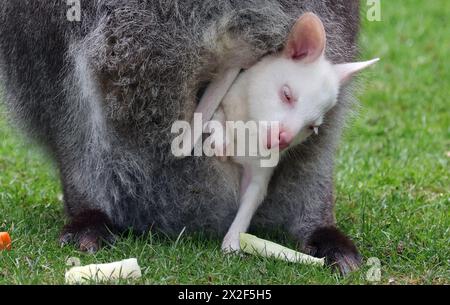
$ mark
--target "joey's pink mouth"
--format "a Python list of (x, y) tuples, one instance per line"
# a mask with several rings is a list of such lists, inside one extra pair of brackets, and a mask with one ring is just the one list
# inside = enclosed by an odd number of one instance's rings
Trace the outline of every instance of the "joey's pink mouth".
[(288, 147), (289, 149), (290, 143), (280, 143), (279, 148), (280, 151), (283, 151), (287, 149)]
[(267, 144), (266, 146), (268, 150), (277, 148), (281, 151), (282, 151), (288, 148), (291, 144), (293, 140), (293, 137), (290, 132), (288, 132), (284, 130), (282, 130), (279, 134), (277, 138), (272, 138), (272, 136), (270, 132), (268, 133), (267, 138)]
[(289, 131), (283, 130), (280, 132), (279, 139), (279, 148), (280, 150), (284, 150), (288, 148), (291, 144), (294, 139), (293, 135)]
[(286, 144), (278, 144), (273, 146), (269, 145), (267, 145), (267, 149), (269, 150), (278, 148), (281, 151), (283, 151), (287, 149), (288, 147), (289, 149), (290, 144), (284, 143)]

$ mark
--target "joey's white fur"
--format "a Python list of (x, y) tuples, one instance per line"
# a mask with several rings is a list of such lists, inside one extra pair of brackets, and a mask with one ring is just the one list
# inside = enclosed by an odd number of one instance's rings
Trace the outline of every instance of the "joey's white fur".
[[(326, 38), (322, 22), (315, 14), (307, 13), (300, 18), (292, 30), (285, 48), (281, 54), (269, 55), (240, 75), (229, 91), (213, 118), (223, 123), (224, 119), (231, 121), (279, 122), (279, 132), (274, 133), (269, 129), (261, 132), (266, 133), (262, 138), (267, 139), (266, 148), (280, 150), (282, 154), (290, 148), (302, 142), (318, 130), (323, 123), (324, 117), (337, 103), (340, 86), (349, 80), (353, 74), (373, 64), (376, 60), (360, 63), (334, 65), (326, 59), (324, 55)], [(275, 168), (263, 168), (258, 157), (233, 157), (233, 161), (242, 165), (243, 171), (241, 186), (241, 196), (239, 210), (222, 244), (222, 249), (227, 252), (239, 251), (239, 233), (246, 231), (256, 210), (265, 198), (269, 182)], [(220, 148), (229, 144), (229, 139), (215, 138), (216, 147)]]

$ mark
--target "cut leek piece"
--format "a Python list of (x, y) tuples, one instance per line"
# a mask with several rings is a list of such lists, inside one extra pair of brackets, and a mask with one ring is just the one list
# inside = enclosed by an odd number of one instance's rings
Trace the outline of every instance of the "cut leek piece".
[(142, 276), (140, 268), (136, 258), (130, 259), (108, 264), (95, 264), (79, 267), (75, 267), (66, 272), (65, 279), (67, 284), (81, 284), (91, 282), (98, 282), (111, 281), (121, 279), (136, 279)]
[(323, 266), (325, 262), (324, 258), (316, 258), (293, 250), (280, 245), (273, 242), (268, 241), (246, 233), (240, 233), (240, 247), (242, 251), (248, 254), (255, 255), (259, 255), (265, 257), (272, 257), (290, 262), (312, 265), (316, 265)]

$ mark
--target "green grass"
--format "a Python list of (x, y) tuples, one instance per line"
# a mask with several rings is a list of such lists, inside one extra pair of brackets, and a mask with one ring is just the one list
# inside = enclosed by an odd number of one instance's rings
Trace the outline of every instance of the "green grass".
[[(376, 67), (365, 73), (365, 88), (361, 93), (361, 111), (346, 133), (339, 152), (336, 175), (338, 200), (337, 218), (342, 229), (353, 237), (365, 258), (376, 257), (382, 261), (382, 278), (380, 283), (450, 284), (450, 276), (449, 151), (449, 96), (450, 70), (447, 63), (450, 46), (446, 26), (450, 9), (450, 2), (446, 0), (410, 0), (406, 1), (382, 1), (382, 22), (365, 22), (361, 40), (364, 59), (380, 56), (382, 60)], [(212, 240), (199, 236), (181, 236), (178, 241), (152, 235), (138, 238), (125, 236), (112, 248), (102, 249), (95, 257), (82, 254), (70, 247), (60, 248), (57, 243), (59, 230), (63, 224), (62, 203), (57, 199), (60, 189), (55, 169), (37, 148), (23, 140), (1, 115), (0, 120), (0, 231), (9, 231), (13, 238), (13, 251), (0, 253), (0, 284), (63, 284), (66, 258), (80, 257), (82, 263), (107, 262), (138, 256), (145, 277), (136, 283), (161, 284), (308, 284), (352, 284), (369, 283), (366, 278), (368, 266), (346, 278), (342, 278), (326, 269), (309, 267), (253, 257), (224, 257), (219, 250), (220, 240)]]

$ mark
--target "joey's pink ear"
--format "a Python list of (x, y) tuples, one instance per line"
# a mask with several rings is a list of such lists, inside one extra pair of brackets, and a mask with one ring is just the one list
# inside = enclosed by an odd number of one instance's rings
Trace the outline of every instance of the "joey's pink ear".
[(374, 64), (380, 60), (381, 59), (377, 58), (372, 60), (363, 62), (359, 62), (342, 64), (338, 64), (334, 66), (335, 69), (339, 77), (341, 85), (342, 84), (344, 84), (348, 82), (356, 73), (365, 69)]
[(307, 63), (313, 62), (324, 54), (326, 43), (326, 36), (324, 27), (322, 22), (317, 15), (310, 13), (306, 13), (299, 18), (289, 34), (289, 38), (283, 51), (284, 56), (294, 60), (301, 60)]

